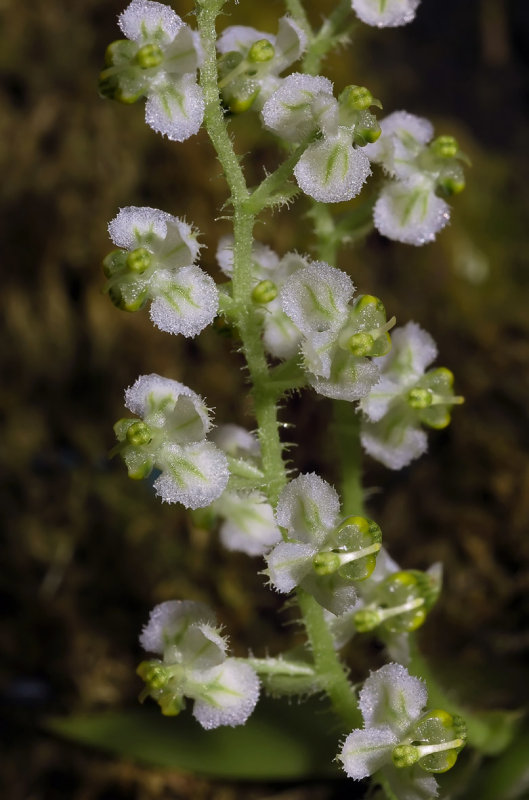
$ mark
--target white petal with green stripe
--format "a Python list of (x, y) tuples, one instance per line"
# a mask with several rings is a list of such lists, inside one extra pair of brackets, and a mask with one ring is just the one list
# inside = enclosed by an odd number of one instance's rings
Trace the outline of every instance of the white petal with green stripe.
[(376, 727), (369, 727), (365, 729), (354, 729), (345, 741), (343, 748), (338, 758), (342, 761), (344, 770), (349, 777), (359, 780), (372, 775), (391, 760), (392, 747), (398, 742), (398, 738), (389, 726), (383, 725)]
[(282, 309), (300, 330), (307, 335), (330, 330), (339, 330), (343, 323), (348, 308), (348, 304), (354, 293), (354, 285), (347, 274), (323, 262), (314, 262), (307, 267), (296, 272), (285, 285), (280, 294)]
[(365, 23), (371, 26), (382, 27), (394, 27), (403, 25), (409, 23), (414, 19), (420, 0), (352, 0), (352, 5), (353, 9), (359, 18)]
[(151, 319), (156, 326), (166, 332), (192, 337), (213, 321), (218, 309), (218, 293), (213, 279), (197, 266), (191, 265), (182, 268), (175, 274), (166, 270), (157, 272), (151, 284), (151, 292), (154, 297), (150, 310)]
[(196, 82), (194, 74), (186, 74), (176, 80), (166, 73), (159, 73), (149, 92), (145, 108), (145, 116), (147, 124), (154, 130), (165, 135), (171, 140), (180, 142), (197, 133), (202, 123), (204, 112), (204, 102), (202, 90)]
[(244, 724), (254, 709), (258, 699), (260, 686), (257, 676), (252, 668), (248, 664), (233, 658), (228, 658), (222, 664), (207, 671), (193, 676), (196, 685), (190, 689), (189, 695), (195, 698), (193, 714), (200, 724), (206, 729), (212, 729), (222, 725), (236, 726)]
[(300, 159), (294, 170), (294, 174), (300, 188), (308, 195), (320, 202), (340, 202), (350, 200), (358, 194), (371, 172), (369, 159), (363, 151), (352, 146), (350, 132), (340, 129), (338, 135), (323, 139), (310, 145)]
[(399, 242), (418, 246), (434, 241), (438, 232), (448, 224), (450, 217), (450, 208), (444, 200), (436, 196), (432, 180), (420, 175), (416, 175), (407, 181), (397, 181), (387, 184), (382, 190), (374, 208), (374, 225), (382, 235)]
[(287, 529), (289, 538), (302, 542), (307, 542), (313, 545), (318, 545), (322, 543), (337, 523), (340, 507), (338, 495), (333, 487), (314, 473), (300, 475), (289, 483), (282, 491), (276, 508), (276, 520), (279, 525)]
[(194, 509), (208, 505), (219, 497), (226, 487), (229, 476), (229, 471), (226, 456), (213, 443), (202, 441), (183, 446), (175, 444), (168, 444), (163, 447), (158, 455), (157, 464), (163, 471), (154, 483), (155, 490), (164, 502), (173, 503), (179, 502), (188, 508)]

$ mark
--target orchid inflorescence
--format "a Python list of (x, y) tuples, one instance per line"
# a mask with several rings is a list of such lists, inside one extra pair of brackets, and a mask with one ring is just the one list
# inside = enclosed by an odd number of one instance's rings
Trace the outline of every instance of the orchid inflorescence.
[[(413, 632), (424, 623), (441, 590), (441, 565), (435, 564), (426, 571), (401, 569), (385, 551), (380, 526), (365, 514), (361, 500), (355, 508), (315, 472), (294, 476), (285, 469), (277, 419), (277, 400), (306, 386), (317, 394), (348, 405), (350, 422), (367, 454), (391, 469), (401, 469), (427, 450), (426, 428), (443, 429), (462, 398), (454, 394), (452, 373), (444, 367), (430, 368), (438, 352), (431, 336), (413, 321), (398, 327), (377, 296), (356, 293), (351, 277), (333, 264), (298, 251), (280, 254), (253, 238), (253, 224), (262, 209), (287, 204), (302, 192), (317, 218), (323, 204), (351, 201), (369, 181), (379, 188), (373, 207), (373, 226), (386, 238), (419, 246), (431, 242), (449, 220), (448, 198), (464, 188), (463, 155), (452, 136), (436, 137), (429, 121), (400, 110), (378, 119), (382, 105), (366, 87), (350, 84), (336, 94), (332, 81), (317, 72), (323, 55), (345, 38), (330, 17), (316, 35), (299, 2), (290, 3), (274, 34), (239, 25), (227, 26), (218, 37), (214, 25), (225, 0), (197, 0), (198, 30), (194, 30), (167, 5), (149, 0), (133, 0), (117, 20), (125, 38), (109, 45), (100, 79), (101, 94), (125, 104), (145, 98), (145, 118), (153, 130), (181, 143), (205, 126), (227, 178), (234, 214), (234, 232), (218, 242), (217, 259), (225, 280), (218, 285), (199, 265), (200, 233), (188, 220), (148, 207), (123, 207), (108, 226), (115, 249), (104, 259), (105, 290), (116, 307), (134, 313), (149, 303), (152, 322), (165, 332), (194, 338), (220, 314), (241, 341), (253, 386), (257, 425), (255, 433), (229, 423), (214, 429), (212, 413), (200, 396), (180, 382), (153, 374), (140, 376), (125, 392), (125, 405), (132, 415), (115, 423), (116, 452), (121, 455), (133, 480), (154, 476), (154, 489), (163, 501), (206, 510), (226, 548), (264, 559), (263, 578), (281, 595), (297, 595), (314, 657), (297, 664), (295, 658), (236, 658), (228, 655), (227, 641), (210, 610), (197, 602), (175, 600), (156, 605), (139, 641), (152, 658), (141, 663), (137, 672), (146, 684), (141, 698), (152, 697), (167, 716), (177, 715), (191, 699), (195, 718), (206, 728), (244, 724), (258, 702), (260, 674), (274, 693), (307, 694), (307, 674), (313, 691), (326, 691), (337, 714), (359, 725), (346, 737), (338, 758), (348, 776), (359, 780), (371, 775), (396, 800), (418, 800), (437, 796), (434, 774), (451, 768), (467, 738), (460, 716), (427, 706), (427, 685), (413, 674)], [(226, 127), (230, 116), (254, 113), (287, 153), (285, 162), (250, 193)], [(352, 637), (377, 635), (394, 661), (371, 673), (358, 692), (352, 687), (338, 655)], [(355, 0), (339, 5), (335, 22), (355, 13), (359, 21), (380, 28), (406, 24), (414, 18), (420, 0)], [(327, 674), (318, 655), (325, 650), (335, 672)]]

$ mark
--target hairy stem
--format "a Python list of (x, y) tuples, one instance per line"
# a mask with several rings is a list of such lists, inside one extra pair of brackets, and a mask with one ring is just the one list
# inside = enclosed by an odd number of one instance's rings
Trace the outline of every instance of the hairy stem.
[(359, 515), (364, 516), (364, 495), (362, 485), (362, 454), (360, 440), (360, 416), (351, 403), (344, 401), (337, 400), (333, 402), (334, 416), (333, 433), (338, 454), (341, 471), (342, 512), (344, 516)]

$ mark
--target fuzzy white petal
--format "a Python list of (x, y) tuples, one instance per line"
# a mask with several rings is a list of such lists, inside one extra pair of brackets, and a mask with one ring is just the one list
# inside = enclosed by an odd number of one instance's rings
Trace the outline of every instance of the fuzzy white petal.
[(283, 288), (280, 294), (281, 305), (285, 313), (303, 333), (308, 334), (330, 330), (337, 330), (342, 326), (349, 302), (354, 293), (354, 285), (347, 274), (323, 262), (315, 262), (295, 273)]
[(219, 497), (226, 487), (229, 476), (229, 472), (226, 456), (211, 442), (204, 441), (186, 445), (184, 447), (174, 444), (165, 445), (158, 455), (157, 464), (163, 471), (154, 483), (155, 490), (165, 503), (182, 503), (187, 508), (194, 509), (208, 505)]
[(386, 0), (383, 5), (379, 0), (352, 0), (352, 5), (353, 9), (357, 15), (364, 23), (381, 28), (401, 26), (410, 22), (414, 19), (420, 0)]
[(323, 125), (326, 117), (336, 115), (337, 103), (332, 94), (333, 85), (328, 79), (320, 76), (312, 76), (299, 73), (293, 73), (283, 80), (278, 90), (266, 101), (261, 112), (265, 127), (287, 140), (295, 142), (303, 139)]
[(148, 207), (125, 207), (120, 209), (119, 213), (108, 225), (109, 235), (115, 245), (120, 248), (132, 250), (140, 246), (151, 245), (147, 248), (152, 251), (153, 243), (160, 245), (167, 235), (167, 225), (174, 218), (166, 212)]
[(404, 666), (394, 663), (384, 665), (380, 669), (371, 672), (359, 694), (359, 707), (362, 713), (366, 728), (377, 726), (389, 726), (397, 736), (405, 735), (412, 723), (418, 719), (427, 701), (427, 690), (424, 681), (410, 675)]
[(155, 296), (150, 309), (150, 315), (153, 322), (157, 327), (164, 331), (189, 337), (194, 337), (213, 321), (218, 311), (218, 292), (214, 280), (196, 265), (190, 265), (179, 270), (175, 275), (168, 271), (161, 271), (156, 274), (155, 284), (151, 290)]
[(426, 773), (417, 765), (409, 769), (395, 769), (392, 765), (382, 769), (382, 773), (386, 779), (393, 794), (401, 800), (434, 800), (438, 795), (438, 785), (435, 777)]
[(369, 159), (382, 165), (386, 171), (393, 175), (403, 178), (408, 176), (417, 169), (413, 164), (416, 157), (433, 136), (433, 127), (430, 121), (404, 111), (397, 111), (380, 120), (381, 134), (377, 141), (366, 146), (364, 150)]
[(352, 146), (349, 133), (347, 136), (330, 137), (310, 145), (299, 160), (294, 170), (294, 174), (299, 186), (305, 193), (319, 202), (330, 203), (347, 201), (356, 196), (371, 173), (369, 159), (361, 150)]
[(363, 423), (361, 431), (361, 442), (364, 449), (370, 456), (390, 469), (398, 470), (406, 466), (426, 452), (428, 443), (426, 433), (418, 427), (407, 427), (397, 426), (392, 430), (391, 435), (387, 435), (382, 421), (375, 423)]
[(172, 43), (164, 49), (164, 56), (163, 67), (170, 75), (182, 75), (188, 73), (195, 73), (197, 69), (201, 64), (203, 59), (203, 53), (199, 34), (191, 29), (189, 26), (184, 24), (179, 30)]
[(239, 457), (247, 455), (256, 458), (260, 455), (260, 447), (259, 442), (256, 436), (240, 426), (232, 424), (226, 424), (218, 427), (214, 430), (211, 436), (211, 440), (227, 454), (234, 457)]
[(163, 73), (157, 77), (156, 81), (150, 88), (145, 108), (145, 118), (148, 125), (154, 130), (165, 135), (171, 140), (181, 142), (198, 132), (202, 123), (205, 108), (202, 90), (193, 74), (186, 74), (176, 81)]
[(318, 551), (313, 545), (295, 542), (280, 542), (266, 558), (270, 579), (276, 590), (281, 593), (288, 593), (301, 583), (303, 579), (311, 569), (312, 559)]
[(372, 388), (368, 395), (361, 399), (360, 408), (371, 422), (375, 422), (381, 419), (387, 412), (392, 400), (400, 394), (402, 390), (402, 384), (393, 377), (382, 375), (379, 380)]
[(399, 380), (402, 386), (407, 386), (413, 383), (424, 374), (425, 370), (437, 357), (437, 347), (431, 335), (414, 322), (410, 322), (403, 326), (395, 329), (392, 333), (392, 351), (387, 355), (377, 361), (382, 372), (387, 374), (393, 379)]
[(280, 308), (271, 309), (269, 304), (264, 320), (263, 341), (267, 352), (276, 358), (285, 359), (291, 358), (298, 352), (301, 339), (301, 334), (297, 328)]
[(395, 241), (418, 246), (434, 241), (438, 232), (448, 224), (450, 217), (450, 208), (444, 200), (436, 196), (431, 181), (418, 175), (408, 181), (395, 181), (387, 184), (382, 190), (374, 208), (374, 225), (381, 234)]
[(168, 645), (173, 645), (192, 624), (205, 623), (215, 626), (215, 617), (212, 611), (203, 604), (191, 601), (167, 601), (154, 607), (150, 614), (148, 623), (144, 626), (140, 638), (140, 645), (148, 652), (162, 654)]
[(133, 413), (141, 417), (156, 428), (164, 427), (168, 435), (181, 443), (199, 441), (204, 438), (211, 425), (208, 409), (200, 396), (184, 385), (176, 381), (155, 374), (141, 376), (125, 391), (125, 405)]
[(321, 544), (337, 522), (340, 509), (339, 497), (334, 488), (315, 473), (302, 474), (289, 483), (282, 491), (278, 501), (276, 512), (276, 520), (279, 525), (287, 529), (290, 538), (313, 544)]
[(317, 393), (330, 398), (352, 402), (365, 397), (378, 380), (379, 372), (376, 364), (366, 358), (356, 358), (352, 357), (345, 360), (344, 366), (340, 369), (339, 374), (330, 378), (319, 377), (311, 378), (310, 383)]
[(195, 701), (193, 710), (193, 714), (200, 724), (207, 730), (223, 725), (235, 726), (244, 724), (254, 709), (259, 696), (260, 684), (257, 676), (252, 668), (247, 664), (229, 657), (224, 663), (202, 674), (203, 689)]
[(251, 556), (262, 555), (281, 539), (281, 534), (275, 522), (273, 509), (267, 501), (265, 496), (258, 492), (254, 492), (247, 494), (241, 494), (234, 492), (224, 492), (215, 505), (215, 510), (225, 519), (220, 529), (220, 538), (222, 543), (228, 550), (244, 552)]
[(290, 16), (284, 16), (279, 21), (278, 33), (276, 39), (276, 57), (274, 67), (274, 71), (281, 72), (293, 63), (299, 59), (306, 49), (307, 45), (307, 37), (305, 33), (295, 21)]
[(135, 0), (118, 16), (118, 23), (125, 37), (140, 44), (146, 42), (155, 42), (162, 45), (172, 41), (183, 24), (181, 19), (168, 5), (150, 0)]
[[(222, 663), (226, 659), (227, 641), (219, 632), (215, 625), (209, 621), (191, 624), (176, 644), (174, 655), (174, 663), (181, 663), (189, 670), (200, 670), (209, 669)], [(165, 650), (164, 661), (170, 664), (173, 660), (170, 648)]]
[(342, 761), (344, 770), (349, 777), (359, 780), (374, 774), (385, 764), (391, 761), (391, 754), (393, 747), (399, 742), (396, 736), (389, 726), (382, 725), (377, 727), (369, 727), (365, 729), (356, 729), (351, 732), (345, 741), (341, 752), (338, 757)]

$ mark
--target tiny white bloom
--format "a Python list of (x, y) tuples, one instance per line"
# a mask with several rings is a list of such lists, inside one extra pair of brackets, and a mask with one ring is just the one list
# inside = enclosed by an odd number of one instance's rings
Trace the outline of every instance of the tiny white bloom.
[(109, 225), (109, 231), (112, 241), (121, 249), (112, 253), (105, 259), (104, 266), (108, 279), (107, 290), (114, 303), (125, 310), (134, 311), (151, 300), (150, 316), (155, 325), (162, 330), (191, 337), (195, 336), (214, 319), (218, 308), (218, 293), (213, 279), (194, 263), (200, 248), (197, 239), (197, 232), (186, 222), (165, 212), (146, 207), (128, 207), (122, 209)]
[(403, 25), (409, 23), (414, 19), (420, 0), (352, 0), (352, 8), (360, 19), (365, 23), (371, 26), (381, 27), (394, 27)]
[(446, 202), (435, 194), (435, 183), (426, 176), (418, 174), (406, 181), (395, 181), (387, 184), (382, 190), (374, 208), (374, 222), (377, 229), (382, 235), (399, 242), (419, 246), (434, 241), (437, 234), (448, 224), (450, 217), (450, 208)]
[(248, 664), (227, 656), (227, 641), (216, 626), (214, 615), (208, 608), (201, 604), (188, 601), (169, 601), (155, 607), (140, 637), (140, 644), (147, 650), (163, 657), (143, 662), (138, 669), (138, 674), (147, 682), (142, 698), (150, 695), (158, 702), (164, 714), (171, 715), (178, 714), (185, 704), (185, 697), (194, 700), (193, 715), (204, 728), (212, 729), (222, 725), (236, 726), (244, 723), (255, 707), (259, 694), (259, 682), (256, 674)]

